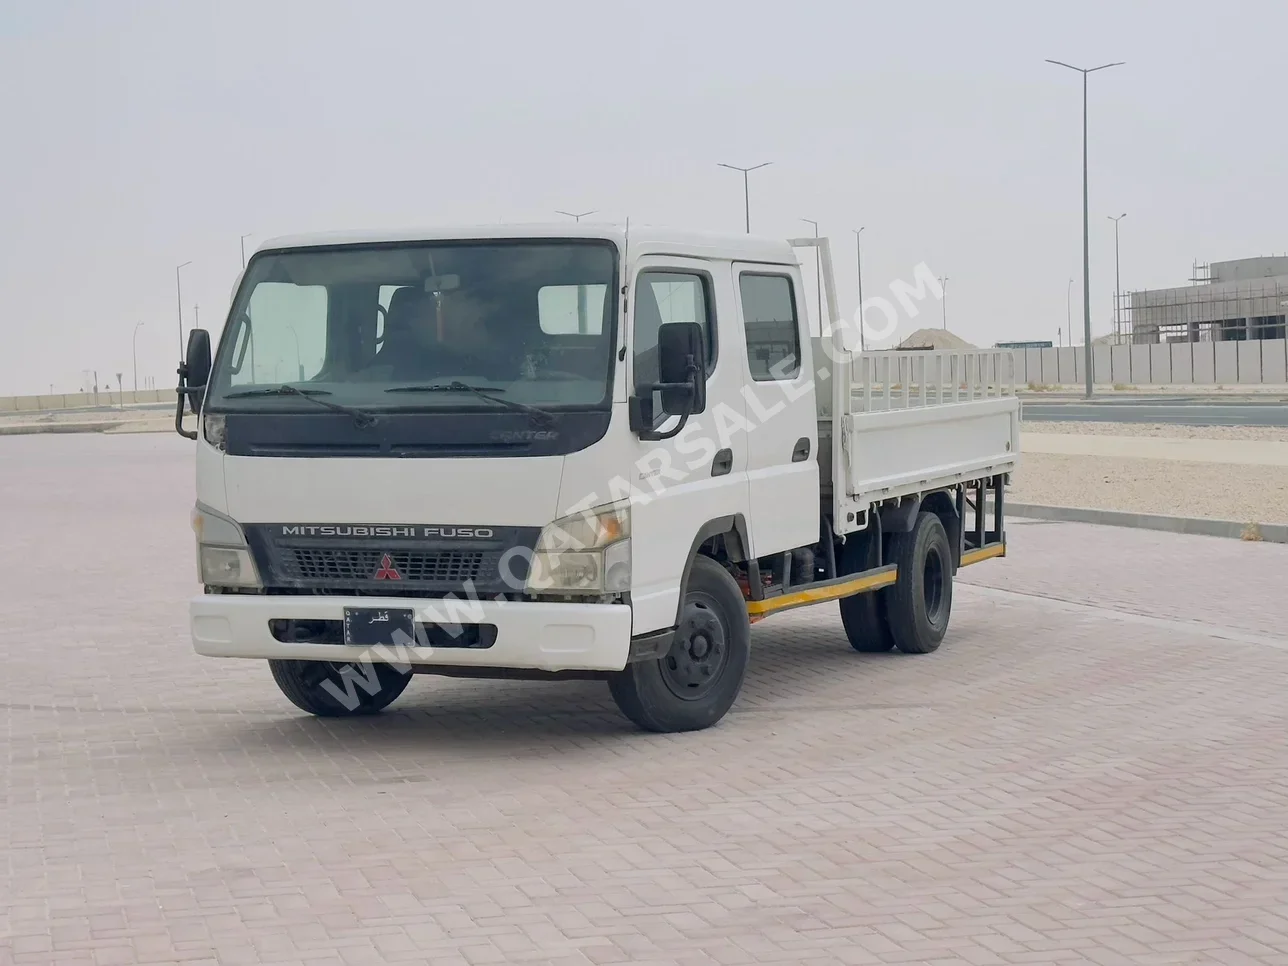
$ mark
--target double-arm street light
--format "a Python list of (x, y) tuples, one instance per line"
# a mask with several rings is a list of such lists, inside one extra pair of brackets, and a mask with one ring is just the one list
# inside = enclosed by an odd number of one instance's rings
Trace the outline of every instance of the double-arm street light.
[(744, 180), (745, 233), (750, 234), (749, 201), (749, 189), (748, 176), (749, 172), (760, 169), (773, 163), (774, 162), (765, 162), (748, 168), (724, 163), (718, 163), (718, 166), (741, 172)]
[(1119, 221), (1127, 216), (1125, 212), (1117, 216), (1107, 216), (1114, 222), (1115, 242), (1115, 294), (1114, 327), (1115, 343), (1121, 339), (1121, 300), (1120, 277), (1119, 248)]
[[(586, 286), (578, 284), (577, 289), (577, 305), (578, 333), (586, 334), (588, 327), (588, 311)], [(561, 210), (556, 210), (556, 214), (564, 215), (571, 218), (579, 224), (581, 218), (597, 213), (597, 209), (578, 213)]]
[(1066, 323), (1065, 332), (1068, 336), (1070, 340), (1070, 345), (1072, 345), (1071, 320), (1071, 287), (1075, 280), (1071, 277), (1068, 281), (1066, 293)]
[(137, 321), (132, 336), (132, 351), (133, 373), (133, 388), (136, 394), (138, 390), (137, 367), (137, 335), (138, 329), (144, 325), (144, 321)]
[(175, 271), (176, 275), (176, 284), (178, 315), (179, 354), (181, 359), (183, 358), (185, 353), (182, 311), (182, 300), (181, 279), (180, 274), (182, 269), (192, 264), (191, 260), (183, 263), (177, 266)]
[(1090, 399), (1093, 394), (1089, 267), (1088, 177), (1087, 124), (1087, 77), (1090, 73), (1122, 65), (1126, 62), (1114, 62), (1087, 69), (1077, 67), (1061, 61), (1047, 59), (1046, 62), (1079, 72), (1082, 76), (1083, 110), (1083, 267), (1083, 291), (1085, 357), (1085, 396)]

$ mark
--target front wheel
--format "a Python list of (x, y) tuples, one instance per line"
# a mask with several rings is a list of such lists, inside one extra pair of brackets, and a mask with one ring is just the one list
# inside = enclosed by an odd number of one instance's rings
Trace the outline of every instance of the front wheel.
[(272, 677), (284, 695), (297, 707), (311, 714), (326, 717), (340, 717), (375, 714), (384, 709), (402, 693), (411, 679), (412, 673), (384, 663), (344, 663), (319, 661), (269, 660)]
[(620, 710), (635, 724), (648, 731), (666, 733), (699, 730), (715, 724), (728, 712), (742, 687), (750, 656), (750, 628), (744, 597), (731, 575), (714, 560), (701, 556), (695, 559), (681, 607), (680, 618), (670, 651), (664, 658), (633, 663), (609, 678), (609, 689)]

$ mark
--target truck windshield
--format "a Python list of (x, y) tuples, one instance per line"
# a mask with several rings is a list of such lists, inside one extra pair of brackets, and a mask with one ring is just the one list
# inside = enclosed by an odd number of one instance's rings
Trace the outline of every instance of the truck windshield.
[(543, 410), (602, 408), (609, 404), (615, 331), (616, 252), (611, 243), (594, 239), (428, 243), (266, 252), (251, 260), (220, 343), (207, 402), (212, 409), (317, 411), (304, 394), (369, 411), (497, 408), (498, 404)]

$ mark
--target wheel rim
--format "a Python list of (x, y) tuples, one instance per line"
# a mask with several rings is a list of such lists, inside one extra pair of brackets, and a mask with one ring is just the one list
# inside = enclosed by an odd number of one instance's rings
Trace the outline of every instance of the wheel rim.
[(714, 600), (703, 594), (691, 594), (685, 599), (679, 624), (669, 653), (658, 662), (663, 680), (669, 690), (679, 698), (687, 700), (700, 700), (715, 688), (728, 664), (730, 653), (728, 633), (717, 612)]
[(940, 622), (945, 601), (946, 575), (943, 558), (937, 547), (929, 547), (926, 552), (923, 568), (922, 585), (926, 616), (931, 624), (936, 625)]

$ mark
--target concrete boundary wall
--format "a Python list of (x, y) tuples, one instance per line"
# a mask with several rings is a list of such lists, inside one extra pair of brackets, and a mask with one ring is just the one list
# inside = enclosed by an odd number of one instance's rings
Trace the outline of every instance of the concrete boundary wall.
[(176, 398), (174, 388), (165, 389), (113, 392), (101, 390), (97, 393), (89, 392), (0, 397), (0, 413), (42, 412), (46, 411), (105, 408), (142, 404), (174, 402)]
[[(1288, 340), (1274, 340), (1093, 346), (1093, 381), (1100, 385), (1288, 385)], [(1022, 384), (1049, 385), (1080, 385), (1083, 381), (1084, 348), (1076, 347), (1015, 350), (1017, 381)]]
[[(1172, 343), (1093, 347), (1093, 379), (1098, 385), (1191, 385), (1195, 384), (1248, 385), (1288, 385), (1288, 340), (1264, 340), (1245, 342)], [(119, 392), (48, 394), (32, 396), (0, 396), (0, 414), (100, 408), (175, 401), (174, 388), (163, 389)], [(1083, 381), (1084, 351), (1079, 347), (1015, 350), (1016, 380), (1020, 385), (1081, 385)]]

